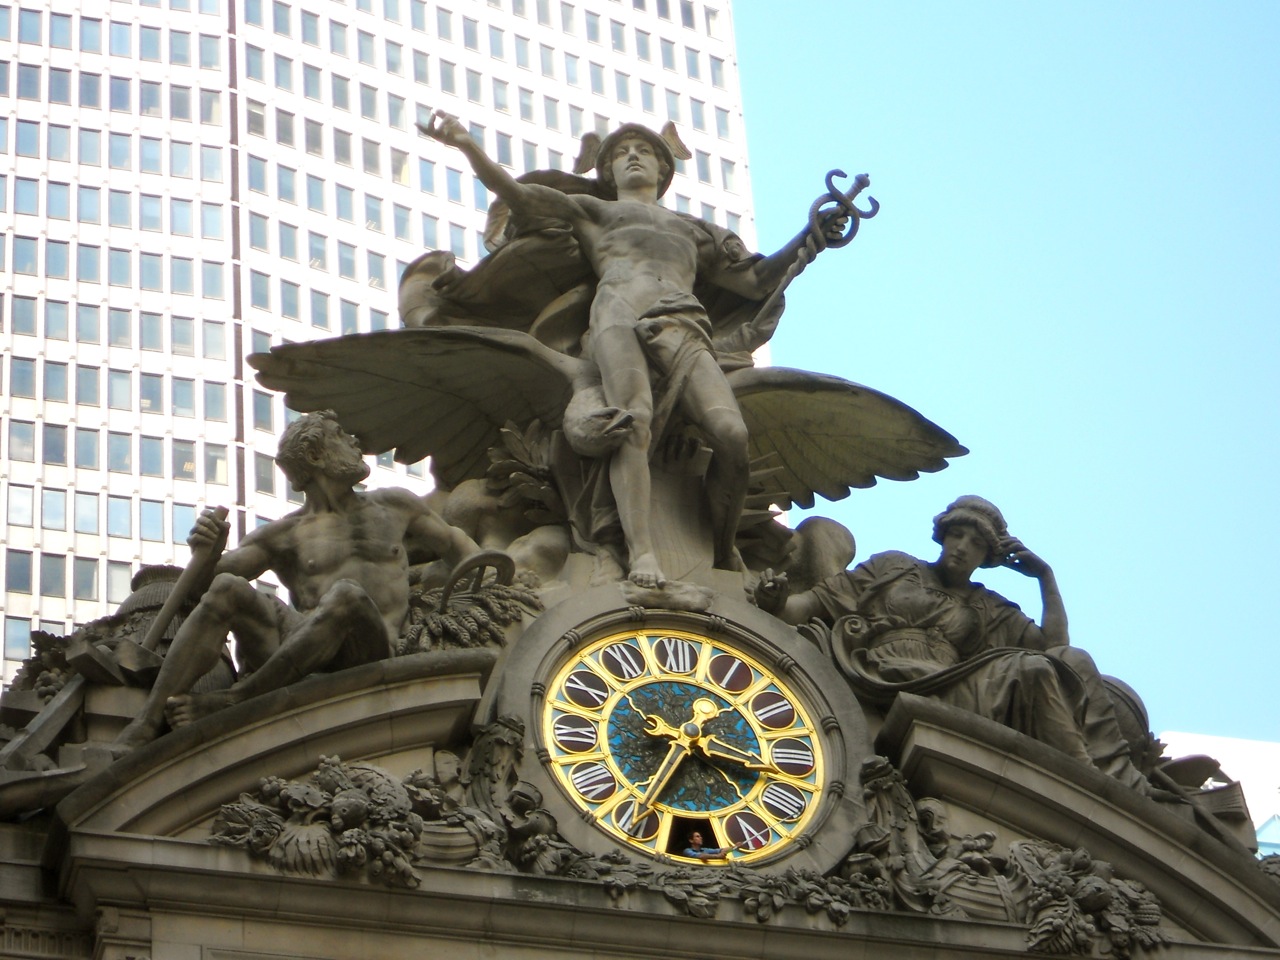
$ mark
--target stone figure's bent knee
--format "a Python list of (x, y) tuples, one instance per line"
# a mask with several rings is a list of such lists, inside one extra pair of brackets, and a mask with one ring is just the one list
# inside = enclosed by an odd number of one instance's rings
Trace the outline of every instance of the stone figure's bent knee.
[(199, 606), (205, 608), (206, 612), (224, 621), (229, 621), (237, 612), (256, 604), (258, 597), (257, 591), (249, 581), (235, 574), (225, 572), (216, 575), (200, 601)]
[(336, 649), (326, 669), (336, 671), (385, 659), (391, 655), (390, 638), (382, 615), (374, 601), (360, 584), (350, 579), (336, 581), (326, 592), (312, 615), (312, 621), (317, 627), (333, 631)]

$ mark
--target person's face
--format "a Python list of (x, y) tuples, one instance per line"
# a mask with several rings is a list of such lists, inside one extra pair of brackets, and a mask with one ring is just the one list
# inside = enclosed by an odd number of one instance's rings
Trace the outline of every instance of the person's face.
[(703, 841), (702, 835), (698, 832), (694, 832), (689, 835), (689, 839), (688, 841), (691, 848), (696, 849), (701, 848)]
[(657, 187), (660, 181), (662, 165), (654, 147), (647, 139), (637, 136), (628, 136), (619, 141), (615, 148), (611, 163), (611, 167), (615, 182), (619, 189), (649, 186)]
[(989, 548), (985, 539), (974, 525), (965, 523), (952, 523), (944, 532), (939, 565), (950, 581), (957, 582), (967, 582), (975, 571), (988, 559)]
[(353, 484), (363, 481), (369, 474), (370, 470), (363, 457), (359, 443), (354, 436), (343, 431), (337, 423), (331, 422), (327, 425), (324, 444), (324, 457), (321, 468), (326, 475), (336, 480), (348, 480)]

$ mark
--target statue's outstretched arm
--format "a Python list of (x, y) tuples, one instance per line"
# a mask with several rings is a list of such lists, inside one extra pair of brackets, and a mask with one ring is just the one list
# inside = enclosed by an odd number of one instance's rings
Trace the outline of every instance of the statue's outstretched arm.
[[(751, 271), (760, 291), (765, 294), (771, 292), (785, 281), (789, 282), (814, 260), (830, 241), (841, 239), (848, 218), (841, 216), (835, 216), (826, 221), (821, 240), (814, 236), (813, 230), (808, 227), (801, 231), (778, 251), (755, 262)], [(793, 271), (789, 277), (787, 271)]]
[(557, 190), (539, 185), (521, 183), (485, 153), (457, 118), (441, 110), (435, 110), (427, 124), (417, 123), (418, 129), (423, 133), (462, 152), (479, 180), (517, 213), (528, 216), (544, 216), (572, 220), (581, 215), (582, 209), (565, 194)]
[[(277, 520), (257, 528), (242, 538), (238, 546), (222, 555), (213, 571), (214, 575), (221, 573), (231, 573), (248, 580), (253, 580), (269, 571), (276, 553), (271, 541), (279, 532), (282, 521)], [(195, 538), (201, 524), (205, 523), (210, 511), (204, 511), (187, 542), (195, 549)]]
[(810, 209), (808, 226), (777, 252), (754, 263), (749, 274), (757, 289), (753, 291), (734, 290), (752, 296), (770, 296), (768, 306), (797, 275), (823, 250), (830, 246), (844, 246), (854, 238), (861, 220), (873, 218), (880, 208), (875, 198), (869, 198), (870, 210), (863, 211), (853, 204), (854, 198), (871, 183), (867, 174), (856, 175), (849, 191), (842, 191), (834, 181), (847, 175), (842, 170), (831, 170), (826, 177), (827, 192), (815, 200)]
[(787, 623), (795, 625), (806, 623), (823, 613), (823, 607), (811, 590), (795, 594), (791, 593), (787, 577), (783, 572), (775, 574), (771, 568), (763, 573), (754, 590), (754, 596), (758, 607), (766, 612), (771, 613)]

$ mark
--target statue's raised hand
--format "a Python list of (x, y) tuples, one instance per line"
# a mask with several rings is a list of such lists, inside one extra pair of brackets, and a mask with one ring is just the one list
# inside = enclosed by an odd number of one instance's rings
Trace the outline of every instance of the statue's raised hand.
[(771, 569), (765, 569), (755, 587), (754, 594), (756, 605), (763, 611), (774, 614), (779, 613), (785, 606), (790, 593), (790, 587), (786, 573), (776, 573)]
[(1001, 543), (1001, 564), (1026, 576), (1040, 579), (1050, 571), (1049, 565), (1035, 553), (1026, 548), (1018, 538), (1010, 537)]
[(822, 225), (824, 238), (829, 243), (842, 239), (849, 222), (849, 215), (841, 212), (824, 218)]
[(187, 539), (188, 546), (194, 551), (198, 549), (211, 547), (220, 541), (224, 542), (231, 525), (225, 520), (227, 510), (218, 508), (208, 508), (199, 515)]
[(471, 139), (467, 130), (456, 117), (442, 110), (436, 109), (432, 113), (427, 124), (419, 122), (416, 125), (421, 132), (447, 145), (458, 148)]

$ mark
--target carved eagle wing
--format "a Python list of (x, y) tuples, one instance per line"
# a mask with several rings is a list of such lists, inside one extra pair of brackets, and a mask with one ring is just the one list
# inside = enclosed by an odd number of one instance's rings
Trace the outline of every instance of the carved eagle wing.
[(783, 368), (747, 368), (728, 374), (748, 429), (752, 459), (766, 457), (779, 469), (764, 478), (767, 489), (779, 506), (813, 507), (815, 494), (834, 501), (848, 496), (850, 489), (874, 486), (877, 477), (898, 480), (916, 479), (921, 472), (935, 472), (947, 467), (947, 458), (962, 456), (968, 452), (954, 437), (904, 403), (872, 389), (833, 376)]
[(487, 450), (499, 441), (499, 432), (509, 421), (523, 426), (536, 417), (549, 427), (559, 426), (572, 392), (572, 380), (582, 362), (549, 348), (523, 332), (507, 330), (460, 326), (386, 331), (276, 347), (248, 358), (263, 386), (286, 393), (286, 405), (301, 412), (334, 409), (343, 427), (358, 438), (367, 454), (394, 450), (397, 461), (411, 464), (430, 454), (434, 476), (447, 487), (483, 474), (488, 465)]
[[(434, 474), (446, 488), (485, 473), (488, 449), (498, 443), (500, 430), (510, 421), (522, 426), (536, 418), (551, 429), (560, 426), (583, 362), (548, 347), (523, 332), (500, 329), (460, 326), (387, 331), (277, 347), (249, 358), (262, 386), (285, 392), (287, 406), (303, 412), (333, 408), (345, 428), (358, 438), (368, 454), (395, 450), (396, 459), (410, 464), (430, 455)], [(749, 431), (752, 460), (768, 457), (776, 469), (765, 477), (766, 491), (778, 505), (813, 506), (815, 494), (834, 501), (848, 495), (850, 489), (873, 486), (877, 477), (906, 481), (945, 468), (948, 459), (968, 452), (955, 438), (910, 407), (875, 390), (832, 376), (780, 368), (747, 368), (728, 374)]]

